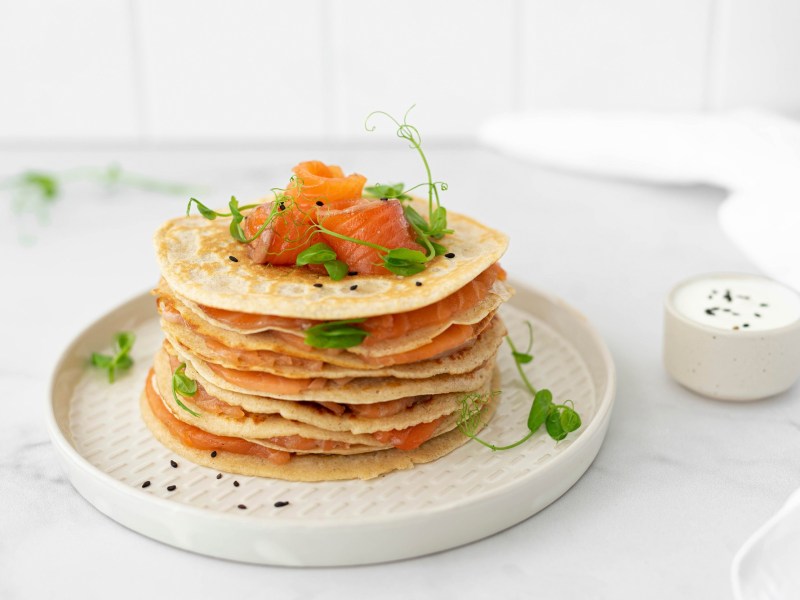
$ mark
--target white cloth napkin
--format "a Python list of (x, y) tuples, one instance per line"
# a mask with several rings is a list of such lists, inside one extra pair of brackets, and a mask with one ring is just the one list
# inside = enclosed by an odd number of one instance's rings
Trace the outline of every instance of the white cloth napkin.
[(762, 271), (800, 290), (800, 123), (779, 116), (757, 111), (700, 114), (636, 113), (602, 113), (563, 110), (504, 115), (493, 118), (482, 127), (479, 136), (483, 143), (516, 157), (553, 166), (605, 176), (671, 184), (711, 184), (728, 189), (731, 193), (719, 210), (720, 223), (723, 230)]
[(800, 489), (791, 496), (782, 509), (755, 533), (738, 552), (734, 559), (732, 569), (732, 583), (736, 600), (767, 600), (800, 598), (800, 571), (797, 567), (797, 562), (800, 557)]

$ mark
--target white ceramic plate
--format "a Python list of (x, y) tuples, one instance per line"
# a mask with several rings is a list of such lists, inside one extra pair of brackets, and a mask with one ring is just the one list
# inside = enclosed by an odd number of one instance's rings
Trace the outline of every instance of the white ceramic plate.
[[(559, 300), (515, 284), (517, 294), (501, 313), (519, 346), (527, 343), (526, 319), (531, 321), (535, 330), (534, 361), (526, 367), (534, 386), (551, 388), (557, 401), (572, 400), (583, 419), (582, 428), (557, 444), (542, 430), (521, 447), (496, 453), (472, 441), (433, 463), (367, 481), (296, 483), (226, 474), (190, 463), (157, 443), (139, 417), (138, 400), (153, 355), (162, 340), (152, 295), (144, 294), (118, 307), (85, 330), (65, 351), (53, 374), (51, 400), (47, 414), (49, 434), (72, 484), (97, 509), (123, 525), (159, 541), (199, 553), (234, 560), (273, 565), (332, 566), (374, 563), (423, 555), (478, 540), (516, 524), (544, 508), (565, 493), (591, 465), (605, 437), (615, 394), (615, 369), (605, 345), (583, 316)], [(497, 414), (480, 436), (495, 443), (509, 443), (524, 435), (531, 399), (519, 381), (507, 347), (503, 346), (498, 357), (503, 391)], [(91, 351), (107, 349), (115, 331), (135, 330), (134, 367), (110, 386), (104, 374), (87, 366)], [(290, 503), (276, 508), (275, 502)]]

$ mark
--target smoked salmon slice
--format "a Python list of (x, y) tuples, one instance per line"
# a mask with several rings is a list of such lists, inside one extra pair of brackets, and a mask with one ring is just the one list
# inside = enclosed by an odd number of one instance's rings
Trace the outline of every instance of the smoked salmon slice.
[(202, 450), (214, 450), (261, 457), (279, 465), (288, 463), (292, 457), (290, 453), (271, 449), (242, 439), (212, 434), (178, 419), (165, 407), (159, 395), (152, 385), (153, 372), (152, 368), (147, 378), (146, 391), (146, 396), (149, 408), (157, 419), (176, 437), (187, 446)]
[(498, 280), (505, 280), (506, 274), (502, 267), (495, 263), (469, 283), (452, 294), (433, 304), (409, 312), (368, 318), (360, 327), (369, 332), (363, 343), (365, 347), (387, 340), (400, 339), (410, 332), (436, 327), (450, 320), (460, 312), (476, 305), (485, 299), (494, 284)]
[(311, 214), (306, 212), (296, 205), (278, 204), (277, 209), (273, 211), (274, 202), (268, 202), (257, 207), (248, 215), (244, 222), (244, 231), (248, 239), (253, 238), (274, 211), (273, 220), (257, 238), (248, 244), (248, 252), (252, 260), (259, 264), (294, 265), (299, 254), (310, 246), (320, 241), (320, 236), (315, 227)]
[(376, 432), (372, 434), (375, 439), (382, 443), (391, 445), (400, 450), (406, 451), (415, 449), (430, 439), (444, 417), (441, 417), (433, 421), (427, 423), (423, 423), (401, 430), (395, 430)]
[[(416, 237), (404, 214), (402, 206), (398, 200), (377, 201), (365, 200), (343, 209), (320, 208), (317, 212), (317, 217), (320, 224), (330, 231), (357, 239), (367, 241), (389, 249), (406, 248), (423, 252), (425, 250), (415, 241)], [(363, 275), (390, 275), (390, 271), (382, 266), (381, 253), (374, 248), (339, 238), (323, 232), (322, 236), (324, 240), (336, 253), (338, 259), (344, 261), (351, 270)]]
[(345, 175), (339, 166), (327, 165), (320, 161), (307, 161), (296, 165), (292, 170), (296, 177), (290, 182), (285, 191), (285, 195), (295, 199), (302, 206), (318, 206), (317, 200), (326, 206), (334, 208), (342, 208), (350, 204), (354, 200), (361, 199), (366, 177), (358, 174)]

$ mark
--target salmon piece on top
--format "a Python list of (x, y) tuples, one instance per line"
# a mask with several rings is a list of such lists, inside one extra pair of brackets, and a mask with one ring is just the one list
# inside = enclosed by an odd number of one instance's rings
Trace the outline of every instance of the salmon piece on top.
[(318, 201), (331, 208), (344, 208), (362, 197), (363, 188), (366, 182), (366, 177), (355, 173), (345, 176), (341, 168), (334, 165), (327, 165), (320, 161), (307, 161), (299, 164), (292, 169), (296, 178), (290, 182), (286, 189), (285, 193), (288, 197), (293, 198), (303, 207), (319, 206)]
[[(310, 246), (321, 241), (310, 214), (303, 211), (299, 206), (281, 204), (272, 221), (257, 238), (248, 244), (248, 253), (253, 261), (260, 264), (287, 265), (294, 265), (299, 254)], [(254, 209), (244, 221), (244, 232), (248, 239), (253, 237), (269, 217), (275, 202), (267, 202)], [(280, 211), (280, 206), (286, 207)]]
[[(376, 244), (389, 249), (406, 248), (419, 251), (424, 253), (424, 249), (415, 241), (416, 237), (404, 214), (402, 206), (398, 200), (378, 201), (364, 200), (344, 209), (320, 208), (317, 213), (320, 224), (331, 231)], [(373, 248), (323, 233), (322, 238), (336, 253), (338, 259), (344, 261), (350, 270), (364, 275), (377, 274), (384, 275), (391, 274), (382, 264), (380, 252)]]

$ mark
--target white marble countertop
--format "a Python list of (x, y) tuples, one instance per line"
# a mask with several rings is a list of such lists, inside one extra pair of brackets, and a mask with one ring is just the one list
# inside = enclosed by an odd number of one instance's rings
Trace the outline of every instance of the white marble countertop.
[[(151, 247), (151, 233), (161, 221), (184, 210), (185, 198), (133, 191), (108, 192), (90, 184), (74, 184), (50, 209), (50, 224), (33, 225), (12, 215), (8, 192), (0, 192), (4, 214), (0, 222), (3, 291), (0, 295), (0, 377), (7, 406), (0, 427), (3, 450), (0, 459), (0, 598), (284, 598), (521, 598), (729, 598), (729, 568), (736, 549), (800, 484), (800, 388), (755, 404), (729, 404), (697, 397), (670, 380), (661, 366), (661, 301), (673, 283), (687, 276), (708, 271), (750, 271), (754, 269), (718, 229), (715, 211), (724, 194), (714, 189), (653, 187), (581, 177), (536, 168), (475, 148), (431, 147), (428, 152), (436, 173), (450, 183), (446, 206), (478, 217), (511, 235), (512, 244), (503, 264), (513, 277), (566, 299), (593, 320), (615, 357), (619, 382), (617, 401), (605, 444), (585, 476), (555, 504), (528, 520), (488, 539), (436, 555), (368, 567), (328, 569), (289, 569), (236, 564), (179, 551), (127, 530), (98, 512), (73, 490), (56, 461), (43, 424), (49, 375), (60, 352), (80, 330), (112, 307), (155, 284), (158, 275)], [(412, 153), (393, 146), (386, 149), (295, 147), (278, 150), (129, 149), (0, 151), (0, 179), (23, 168), (55, 169), (120, 161), (125, 168), (155, 176), (204, 185), (203, 197), (219, 204), (232, 194), (249, 199), (282, 182), (296, 160), (314, 156), (369, 174), (373, 180), (417, 181), (420, 171)], [(38, 239), (20, 244), (22, 231)]]

